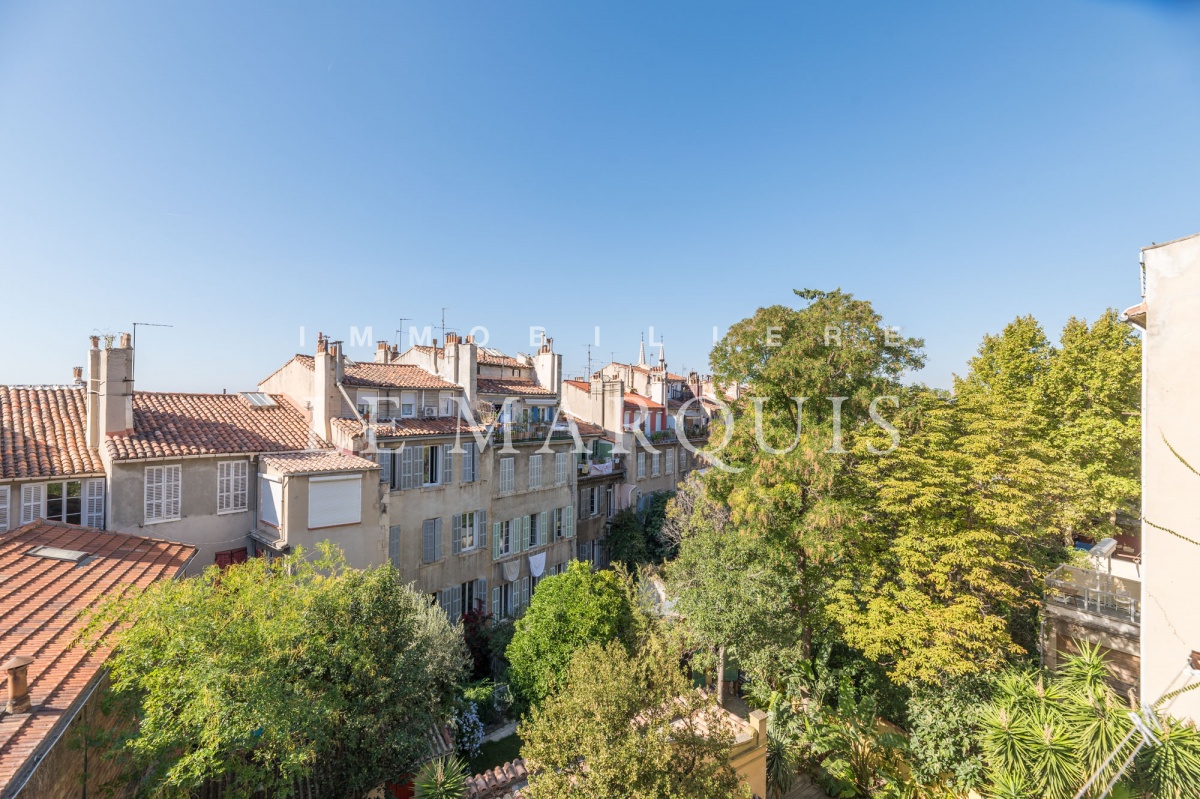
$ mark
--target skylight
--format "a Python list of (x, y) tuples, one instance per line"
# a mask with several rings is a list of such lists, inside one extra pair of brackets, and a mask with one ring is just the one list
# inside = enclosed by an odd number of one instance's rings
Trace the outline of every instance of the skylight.
[(88, 553), (81, 551), (64, 549), (50, 546), (38, 546), (25, 554), (32, 556), (78, 563), (88, 556)]
[(257, 407), (272, 407), (276, 405), (275, 401), (268, 394), (261, 392), (242, 392), (243, 397), (251, 404)]

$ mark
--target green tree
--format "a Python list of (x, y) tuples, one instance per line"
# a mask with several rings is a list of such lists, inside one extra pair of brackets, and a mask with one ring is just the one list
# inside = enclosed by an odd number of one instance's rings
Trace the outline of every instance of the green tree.
[(182, 797), (207, 780), (223, 779), (233, 795), (249, 795), (260, 789), (268, 796), (286, 796), (297, 779), (313, 775), (347, 796), (359, 796), (385, 780), (411, 771), (429, 755), (428, 732), (447, 718), (467, 662), (460, 635), (424, 597), (401, 583), (391, 566), (363, 571), (348, 568), (338, 552), (325, 543), (314, 561), (299, 551), (279, 560), (256, 559), (221, 571), (213, 566), (197, 578), (157, 584), (142, 593), (112, 599), (90, 620), (95, 631), (133, 623), (106, 639), (115, 648), (108, 660), (114, 700), (140, 720), (135, 734), (114, 744), (146, 794)]
[(606, 540), (611, 560), (622, 564), (631, 571), (640, 566), (661, 563), (675, 554), (675, 542), (665, 537), (662, 530), (666, 518), (668, 504), (674, 495), (674, 491), (659, 491), (650, 495), (645, 509), (640, 512), (628, 507), (618, 512), (611, 521)]
[(567, 572), (541, 580), (526, 612), (516, 623), (514, 633), (506, 651), (510, 681), (522, 700), (533, 705), (541, 704), (565, 674), (575, 652), (589, 644), (616, 641), (631, 651), (636, 643), (642, 623), (632, 583), (623, 571), (607, 570), (593, 572), (587, 563), (571, 562)]
[(729, 506), (732, 526), (795, 578), (779, 605), (797, 622), (802, 657), (810, 656), (816, 634), (832, 634), (832, 621), (825, 612), (829, 589), (845, 558), (856, 549), (859, 530), (869, 513), (856, 473), (863, 452), (887, 450), (892, 443), (888, 433), (872, 421), (872, 412), (881, 419), (895, 402), (878, 398), (896, 396), (902, 374), (923, 364), (920, 341), (894, 335), (869, 303), (842, 292), (796, 291), (808, 304), (800, 310), (780, 305), (760, 309), (751, 317), (735, 323), (709, 356), (717, 383), (749, 385), (744, 397), (735, 404), (732, 428), (717, 420), (710, 441), (730, 443), (714, 455), (720, 464), (708, 473), (708, 488), (714, 499)]
[(620, 643), (592, 644), (576, 652), (566, 676), (549, 701), (534, 710), (518, 731), (524, 743), (522, 753), (531, 774), (526, 799), (624, 799), (633, 796), (643, 799), (724, 799), (750, 796), (730, 764), (730, 750), (733, 740), (728, 728), (719, 721), (714, 697), (693, 690), (679, 665), (679, 653), (656, 637), (632, 655)]

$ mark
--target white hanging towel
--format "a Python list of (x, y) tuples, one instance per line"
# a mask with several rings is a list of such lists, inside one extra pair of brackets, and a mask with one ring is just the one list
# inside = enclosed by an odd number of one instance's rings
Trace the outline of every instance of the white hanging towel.
[(502, 564), (503, 576), (507, 582), (514, 582), (518, 579), (520, 572), (520, 559), (515, 559)]
[(545, 568), (546, 552), (540, 552), (529, 556), (529, 564), (530, 572), (533, 577), (541, 577)]

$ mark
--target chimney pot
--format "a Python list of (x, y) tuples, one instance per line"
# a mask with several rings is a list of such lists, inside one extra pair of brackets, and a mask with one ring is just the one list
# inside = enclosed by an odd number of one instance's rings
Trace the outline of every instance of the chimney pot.
[(83, 366), (74, 366), (73, 369), (73, 378), (76, 383), (81, 383), (83, 378)]
[(384, 351), (388, 349), (388, 343), (385, 341), (377, 341), (377, 351)]
[(438, 347), (439, 340), (435, 338), (431, 340), (432, 348), (436, 350)]
[(91, 349), (99, 349), (99, 344), (100, 336), (89, 336), (90, 345)]
[(24, 656), (14, 656), (0, 667), (7, 674), (8, 688), (8, 699), (5, 709), (7, 713), (13, 714), (30, 712), (32, 705), (28, 690), (28, 666), (34, 662), (32, 658)]
[(132, 347), (131, 340), (131, 333), (120, 333), (120, 348), (124, 349), (128, 349)]

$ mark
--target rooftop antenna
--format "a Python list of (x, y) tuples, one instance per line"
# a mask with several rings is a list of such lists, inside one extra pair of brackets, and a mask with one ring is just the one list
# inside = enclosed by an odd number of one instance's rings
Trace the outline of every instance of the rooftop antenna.
[(446, 308), (442, 306), (441, 311), (441, 340), (444, 347), (445, 343), (445, 333), (446, 329), (445, 322), (445, 312)]
[(592, 374), (592, 365), (591, 346), (590, 342), (587, 346), (587, 379), (590, 381)]
[(136, 322), (132, 322), (132, 344), (133, 352), (131, 356), (130, 369), (130, 382), (134, 382), (137, 345), (137, 329), (139, 325), (144, 327), (148, 326), (166, 328), (173, 328), (171, 324)]
[(395, 331), (395, 335), (393, 344), (398, 347), (398, 340), (403, 331), (403, 323), (406, 321), (412, 321), (412, 318), (405, 318), (401, 317), (403, 318), (399, 318), (400, 327)]

